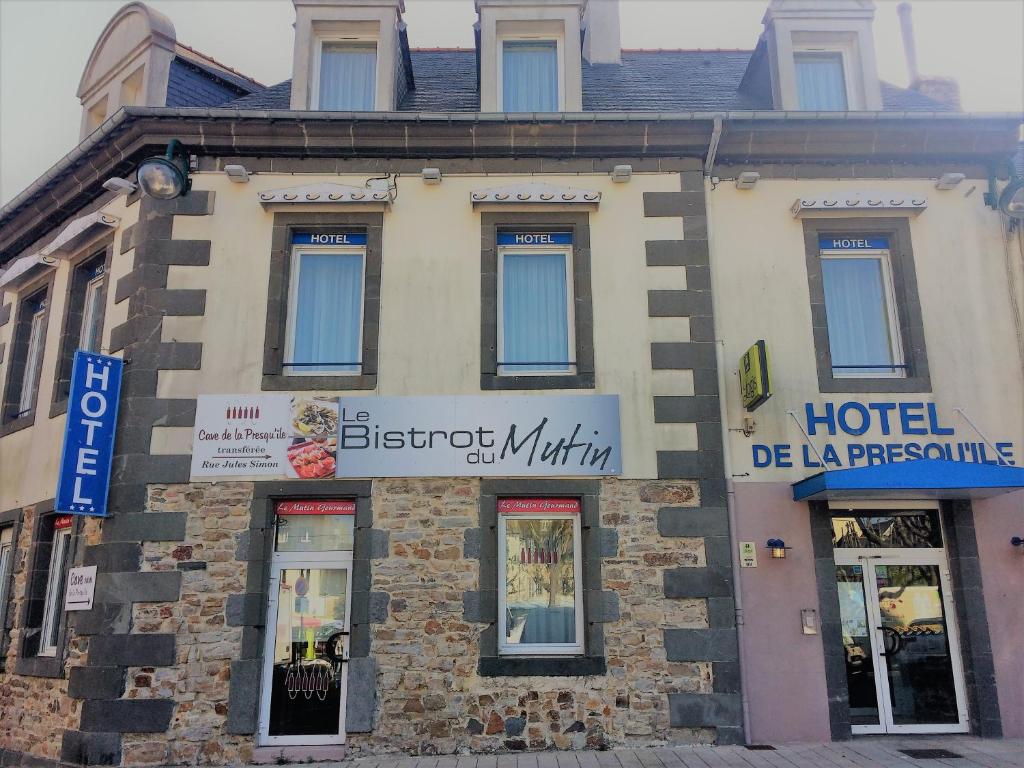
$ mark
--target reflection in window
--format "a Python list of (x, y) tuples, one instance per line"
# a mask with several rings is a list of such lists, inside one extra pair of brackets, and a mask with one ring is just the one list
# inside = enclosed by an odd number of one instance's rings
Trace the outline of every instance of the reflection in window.
[(277, 518), (275, 538), (275, 547), (277, 552), (303, 552), (348, 551), (353, 550), (354, 523), (355, 517), (351, 514), (331, 515), (309, 514), (279, 514)]
[(942, 538), (937, 512), (927, 511), (904, 514), (880, 511), (873, 511), (872, 515), (833, 516), (833, 546), (837, 548), (942, 548)]
[(879, 723), (879, 714), (873, 658), (863, 580), (863, 567), (858, 565), (841, 565), (836, 567), (836, 574), (844, 651), (851, 725), (875, 725)]
[(69, 514), (53, 517), (52, 542), (48, 567), (48, 572), (38, 655), (43, 656), (57, 656), (60, 625), (67, 577), (66, 558), (71, 539), (73, 520)]
[(504, 586), (499, 595), (499, 609), (502, 613), (504, 631), (501, 643), (504, 653), (582, 652), (582, 639), (578, 629), (582, 608), (581, 596), (577, 587), (577, 567), (579, 540), (579, 516), (553, 518), (528, 515), (529, 516), (502, 516), (500, 530), (504, 546)]

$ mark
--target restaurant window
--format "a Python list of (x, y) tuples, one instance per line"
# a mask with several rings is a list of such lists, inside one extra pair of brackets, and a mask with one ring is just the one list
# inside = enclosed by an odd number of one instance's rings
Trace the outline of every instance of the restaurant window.
[(8, 367), (8, 378), (3, 422), (7, 425), (26, 425), (32, 422), (36, 406), (42, 362), (44, 356), (49, 304), (49, 286), (34, 292), (21, 301), (18, 311), (18, 320), (14, 329), (10, 363)]
[(821, 237), (821, 265), (833, 376), (904, 376), (904, 368), (889, 252), (888, 239), (879, 237), (826, 237)]
[[(100, 352), (104, 320), (107, 277), (107, 253), (99, 253), (73, 267), (70, 275), (64, 322), (53, 400), (55, 404), (65, 405), (69, 392), (75, 351), (79, 349), (91, 352)], [(51, 416), (64, 411), (63, 407), (51, 409)]]
[(498, 501), (499, 591), (498, 597), (499, 653), (505, 655), (581, 655), (584, 651), (580, 503), (578, 499), (505, 498)]
[(559, 374), (573, 373), (575, 366), (573, 337), (571, 263), (572, 233), (499, 233), (499, 372), (504, 375)]
[(843, 53), (837, 51), (796, 52), (794, 59), (799, 109), (809, 111), (847, 111), (848, 101)]
[(318, 96), (313, 108), (325, 111), (374, 111), (376, 95), (377, 43), (372, 41), (339, 41), (321, 40), (319, 47), (319, 65), (316, 69), (317, 81), (313, 91)]
[(344, 236), (357, 245), (327, 246), (312, 244), (295, 245), (292, 256), (291, 295), (289, 299), (289, 317), (284, 366), (288, 375), (359, 374), (361, 367), (363, 289), (365, 252), (365, 236), (353, 235)]
[(502, 106), (505, 112), (557, 112), (560, 108), (558, 43), (554, 40), (504, 40), (502, 44), (501, 67)]
[(482, 213), (481, 290), (481, 389), (585, 389), (595, 387), (591, 290), (589, 222), (587, 214)]

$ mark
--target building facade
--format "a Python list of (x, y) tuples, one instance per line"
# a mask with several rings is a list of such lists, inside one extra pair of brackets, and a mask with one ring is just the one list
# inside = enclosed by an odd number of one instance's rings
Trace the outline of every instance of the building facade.
[[(399, 751), (414, 754), (841, 739), (862, 732), (968, 732), (991, 737), (1024, 735), (1024, 712), (1014, 634), (1020, 623), (1021, 478), (1021, 231), (992, 206), (1010, 177), (1021, 116), (963, 114), (928, 77), (904, 91), (877, 80), (871, 31), (873, 3), (771, 1), (753, 51), (621, 51), (616, 2), (479, 0), (476, 50), (411, 49), (400, 0), (296, 0), (294, 78), (268, 88), (177, 42), (172, 22), (138, 2), (124, 6), (100, 37), (82, 76), (82, 143), (0, 212), (0, 383), (0, 754), (6, 762), (89, 765), (232, 764)], [(107, 504), (83, 489), (103, 475), (94, 452), (68, 461), (60, 447), (114, 428)], [(767, 352), (758, 403), (740, 400), (758, 356), (742, 356), (759, 339)], [(95, 568), (90, 608), (64, 604), (85, 568)], [(118, 408), (106, 415), (96, 404), (121, 365)], [(167, 151), (162, 175), (149, 177), (139, 163)], [(185, 194), (165, 195), (175, 173), (188, 178)]]

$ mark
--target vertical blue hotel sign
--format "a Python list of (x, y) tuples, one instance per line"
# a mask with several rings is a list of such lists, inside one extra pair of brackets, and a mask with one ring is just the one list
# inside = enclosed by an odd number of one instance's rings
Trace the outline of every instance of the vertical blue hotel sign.
[(123, 363), (122, 359), (78, 350), (74, 359), (64, 442), (58, 480), (56, 511), (84, 515), (106, 516), (109, 485), (119, 401)]

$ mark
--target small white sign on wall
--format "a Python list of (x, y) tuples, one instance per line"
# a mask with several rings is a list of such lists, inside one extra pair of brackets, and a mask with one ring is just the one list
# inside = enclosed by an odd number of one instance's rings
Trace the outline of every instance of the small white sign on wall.
[(739, 542), (739, 547), (740, 563), (741, 567), (757, 567), (756, 549), (755, 542), (748, 542)]
[(97, 566), (70, 568), (67, 580), (67, 585), (64, 608), (65, 611), (77, 611), (92, 610), (97, 572)]

